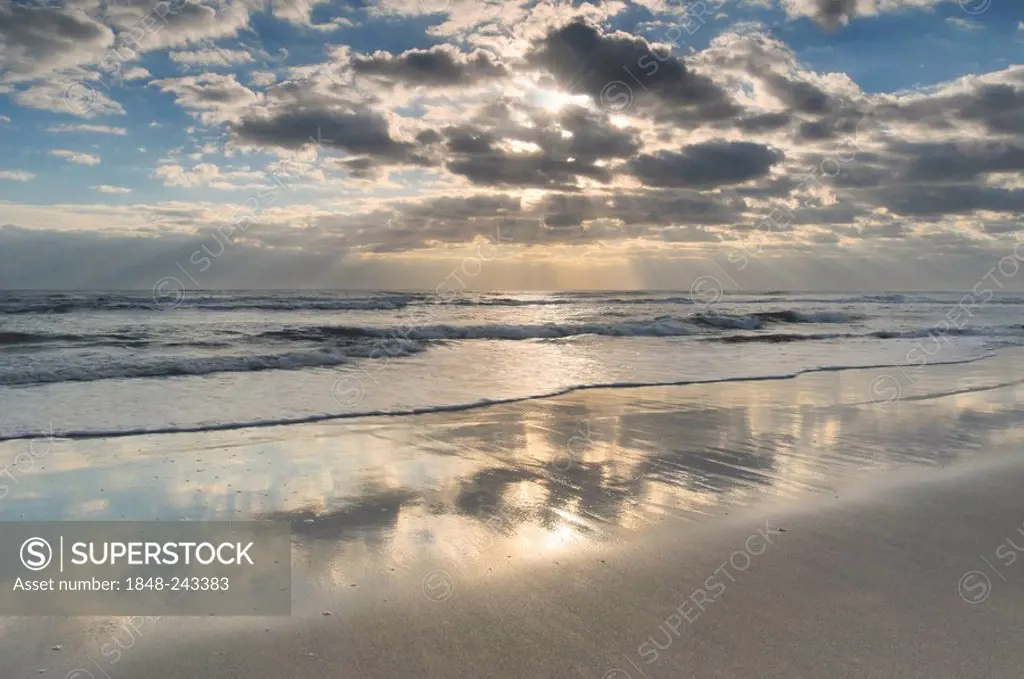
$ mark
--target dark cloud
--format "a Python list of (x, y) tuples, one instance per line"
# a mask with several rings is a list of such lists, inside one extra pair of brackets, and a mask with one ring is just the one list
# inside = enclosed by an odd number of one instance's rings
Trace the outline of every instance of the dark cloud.
[(847, 23), (856, 16), (857, 8), (857, 0), (789, 0), (787, 8), (793, 13), (807, 16), (824, 28), (834, 29)]
[(48, 7), (34, 7), (0, 1), (0, 82), (26, 80), (41, 76), (56, 69), (70, 67), (95, 61), (114, 40), (114, 34), (109, 28), (84, 14), (68, 8)]
[(652, 155), (643, 155), (628, 163), (631, 172), (648, 186), (699, 188), (712, 188), (746, 182), (767, 175), (771, 167), (783, 159), (784, 155), (781, 151), (761, 144), (746, 142), (721, 142), (717, 141), (685, 147), (679, 154), (665, 151)]
[(806, 140), (826, 140), (834, 138), (836, 134), (831, 125), (824, 121), (806, 121), (800, 124), (798, 132), (799, 138)]
[[(606, 160), (633, 157), (640, 150), (639, 131), (631, 128), (620, 129), (611, 125), (606, 115), (577, 107), (569, 107), (555, 114), (547, 114), (534, 110), (530, 125), (510, 123), (509, 110), (491, 110), (477, 122), (489, 124), (492, 129), (484, 130), (474, 124), (445, 128), (446, 148), (452, 155), (447, 165), (451, 172), (464, 176), (475, 184), (484, 185), (524, 186), (573, 189), (579, 177), (586, 177), (606, 183), (613, 177)], [(534, 145), (537, 149), (523, 148), (522, 144)]]
[(959, 214), (969, 214), (977, 210), (1018, 213), (1024, 212), (1024, 190), (979, 186), (950, 185), (936, 186), (913, 185), (881, 189), (871, 195), (875, 201), (899, 215), (919, 217), (932, 217)]
[(560, 159), (541, 153), (522, 154), (495, 150), (493, 153), (474, 155), (448, 162), (447, 167), (451, 172), (464, 176), (475, 184), (559, 188), (571, 188), (579, 176), (589, 177), (604, 182), (610, 181), (611, 175), (607, 169), (574, 159)]
[(448, 127), (444, 131), (447, 141), (448, 150), (457, 154), (483, 154), (492, 152), (498, 140), (494, 135), (476, 128), (468, 127)]
[(872, 240), (879, 239), (904, 239), (911, 235), (912, 231), (908, 225), (901, 223), (891, 222), (886, 224), (866, 226), (860, 229), (860, 237)]
[(429, 145), (438, 143), (443, 140), (443, 136), (436, 130), (425, 130), (417, 134), (416, 139), (417, 142), (424, 145)]
[[(980, 125), (987, 133), (995, 135), (1024, 135), (1024, 88), (1012, 83), (987, 83), (970, 90), (911, 97), (899, 101), (880, 104), (876, 109), (876, 115), (882, 119), (918, 126), (935, 131), (953, 133), (963, 129), (965, 123)], [(1024, 73), (1024, 67), (1013, 67), (1000, 73), (1005, 77), (1013, 77)]]
[(764, 73), (763, 80), (769, 93), (776, 97), (791, 111), (808, 114), (825, 114), (831, 112), (838, 104), (837, 99), (813, 83), (797, 79), (793, 79), (777, 73)]
[(346, 159), (339, 164), (348, 172), (350, 176), (359, 179), (372, 179), (377, 176), (378, 162), (373, 157), (356, 157), (358, 158)]
[(431, 199), (425, 202), (409, 204), (402, 213), (411, 220), (470, 220), (484, 215), (501, 216), (518, 215), (521, 211), (521, 201), (519, 197), (505, 194), (483, 194), (465, 197), (445, 196)]
[[(268, 117), (246, 117), (230, 126), (234, 135), (240, 142), (291, 149), (295, 149), (318, 141), (324, 148), (342, 150), (351, 154), (365, 156), (380, 161), (404, 162), (419, 165), (429, 164), (425, 158), (415, 153), (417, 147), (413, 143), (398, 141), (391, 135), (387, 120), (379, 114), (368, 111), (341, 112), (330, 110), (286, 110)], [(365, 170), (367, 165), (357, 169)]]
[(462, 54), (450, 45), (440, 45), (427, 49), (413, 49), (396, 56), (382, 50), (371, 55), (358, 55), (352, 58), (351, 67), (355, 74), (380, 77), (409, 86), (442, 86), (465, 85), (481, 80), (505, 77), (508, 73), (505, 67), (486, 51), (478, 50), (470, 54)]
[(850, 162), (839, 165), (839, 170), (834, 177), (827, 177), (823, 178), (830, 185), (837, 188), (846, 188), (853, 189), (874, 187), (893, 182), (896, 178), (896, 173), (893, 169), (868, 163)]
[(569, 228), (581, 227), (583, 220), (583, 215), (578, 213), (558, 212), (553, 212), (544, 216), (543, 222), (545, 226), (550, 229)]
[(913, 182), (934, 182), (973, 181), (988, 173), (1011, 173), (1024, 172), (1024, 148), (1010, 143), (991, 141), (987, 142), (908, 144), (899, 146), (898, 150), (913, 156), (904, 174), (905, 181)]
[(671, 225), (684, 224), (707, 225), (730, 224), (743, 220), (746, 207), (743, 199), (732, 199), (724, 196), (684, 190), (656, 191), (641, 190), (634, 192), (622, 192), (599, 200), (595, 212), (598, 216), (613, 218), (626, 224), (657, 225)]
[(539, 202), (527, 205), (516, 194), (490, 193), (466, 196), (448, 196), (398, 201), (383, 209), (359, 215), (336, 215), (317, 217), (316, 228), (325, 234), (345, 231), (348, 247), (375, 252), (399, 252), (436, 245), (464, 243), (479, 238), (505, 242), (528, 246), (562, 244), (577, 245), (602, 239), (643, 238), (654, 240), (710, 240), (709, 232), (698, 229), (686, 230), (678, 227), (703, 227), (734, 223), (744, 217), (744, 201), (686, 190), (618, 190), (600, 194), (570, 193), (550, 193)]
[(857, 218), (864, 215), (864, 207), (848, 202), (816, 207), (805, 207), (792, 211), (792, 214), (781, 227), (772, 227), (775, 231), (784, 230), (791, 225), (819, 225), (852, 224), (856, 222)]
[(735, 125), (742, 131), (756, 134), (773, 131), (785, 127), (790, 124), (792, 118), (788, 113), (780, 112), (751, 115), (735, 121)]
[(1010, 233), (1016, 233), (1024, 230), (1024, 224), (1016, 221), (1004, 221), (1000, 222), (991, 222), (982, 226), (983, 230), (987, 233), (995, 235), (1000, 235)]
[(683, 122), (706, 122), (736, 115), (739, 110), (730, 100), (726, 93), (710, 79), (689, 69), (682, 59), (672, 56), (669, 51), (653, 47), (643, 38), (621, 32), (606, 34), (582, 21), (576, 21), (552, 32), (536, 43), (527, 61), (550, 72), (563, 88), (571, 92), (587, 94), (601, 105), (613, 111), (628, 108), (653, 115), (659, 119)]
[[(640, 149), (637, 130), (628, 128), (624, 129), (612, 126), (604, 115), (593, 113), (578, 107), (570, 107), (555, 119), (559, 126), (570, 134), (565, 152), (575, 158), (627, 158), (636, 154)], [(559, 143), (550, 132), (536, 142), (553, 147)], [(561, 131), (557, 137), (562, 138)]]
[(865, 138), (870, 134), (885, 132), (884, 122), (872, 116), (866, 111), (849, 106), (837, 108), (830, 113), (819, 118), (802, 122), (798, 129), (796, 137), (798, 141), (825, 141), (832, 140), (842, 137), (854, 141)]
[(1008, 134), (1015, 135), (1024, 134), (1024, 90), (1008, 84), (989, 84), (981, 87), (960, 109), (959, 116), (962, 120), (979, 123), (985, 126), (989, 132), (996, 134)]

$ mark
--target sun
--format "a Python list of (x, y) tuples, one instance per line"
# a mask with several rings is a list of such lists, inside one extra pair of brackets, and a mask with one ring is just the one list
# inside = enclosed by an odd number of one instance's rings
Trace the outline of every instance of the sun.
[(538, 89), (533, 92), (532, 99), (534, 104), (550, 112), (557, 112), (563, 108), (570, 105), (586, 106), (590, 103), (590, 99), (587, 95), (570, 94), (565, 92), (554, 90)]

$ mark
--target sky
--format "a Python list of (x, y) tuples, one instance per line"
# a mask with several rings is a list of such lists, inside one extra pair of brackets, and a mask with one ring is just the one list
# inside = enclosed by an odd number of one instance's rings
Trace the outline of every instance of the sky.
[(1024, 5), (1018, 0), (505, 0), (0, 0), (0, 288), (145, 289), (171, 283), (186, 288), (456, 289), (692, 289), (710, 278), (728, 290), (969, 290), (988, 279), (988, 289), (1024, 290), (1024, 47)]

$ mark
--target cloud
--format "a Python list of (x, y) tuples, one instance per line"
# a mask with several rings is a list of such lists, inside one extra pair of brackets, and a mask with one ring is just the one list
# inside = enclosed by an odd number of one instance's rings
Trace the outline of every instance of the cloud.
[(412, 143), (398, 140), (392, 135), (386, 118), (372, 111), (356, 109), (345, 111), (322, 109), (303, 110), (285, 108), (265, 117), (246, 117), (230, 125), (235, 138), (242, 143), (272, 146), (287, 149), (297, 149), (318, 142), (327, 150), (338, 150), (379, 161), (405, 162), (415, 164), (425, 164), (426, 160), (415, 154), (416, 147)]
[(982, 132), (995, 135), (1024, 135), (1024, 66), (1014, 66), (998, 72), (965, 80), (956, 88), (948, 88), (932, 93), (914, 93), (880, 102), (874, 111), (878, 117), (896, 124), (904, 124), (927, 129), (931, 132), (945, 134), (971, 129), (975, 135), (979, 127)]
[(98, 157), (90, 154), (71, 151), (63, 149), (50, 150), (50, 155), (64, 159), (71, 163), (92, 166), (99, 165), (102, 160)]
[(249, 170), (223, 171), (217, 165), (210, 163), (202, 163), (195, 166), (190, 170), (180, 165), (174, 164), (161, 165), (154, 170), (153, 176), (163, 180), (165, 186), (186, 188), (205, 187), (224, 190), (232, 190), (261, 187), (265, 184), (263, 173)]
[(769, 112), (756, 114), (741, 118), (735, 121), (736, 126), (744, 132), (756, 134), (774, 131), (787, 126), (793, 121), (793, 117), (789, 113), (783, 112)]
[(847, 24), (856, 17), (865, 16), (875, 16), (884, 12), (895, 12), (912, 8), (925, 8), (955, 0), (787, 0), (780, 1), (789, 19), (806, 17), (825, 28), (834, 29)]
[[(617, 128), (610, 123), (607, 115), (572, 106), (554, 113), (533, 109), (493, 106), (486, 116), (481, 116), (471, 124), (452, 126), (443, 129), (444, 148), (449, 154), (447, 165), (449, 171), (463, 176), (478, 185), (547, 187), (575, 190), (584, 178), (601, 183), (608, 183), (614, 175), (610, 163), (635, 155), (640, 149), (639, 131), (631, 128)], [(515, 124), (512, 119), (528, 115), (528, 120)]]
[(327, 0), (272, 0), (271, 6), (275, 17), (299, 25), (308, 25), (312, 23), (312, 15), (314, 8), (318, 5), (326, 4)]
[(918, 182), (972, 182), (987, 174), (1024, 172), (1024, 146), (1002, 141), (990, 141), (982, 142), (962, 141), (964, 142), (916, 143), (896, 146), (892, 149), (912, 157), (904, 174), (907, 181)]
[(277, 81), (277, 77), (275, 73), (270, 71), (257, 71), (250, 73), (249, 83), (255, 87), (265, 87), (273, 84)]
[(238, 64), (248, 63), (253, 61), (252, 55), (246, 50), (234, 50), (222, 48), (210, 48), (192, 51), (171, 51), (168, 56), (173, 62), (190, 66), (222, 66), (226, 67)]
[(25, 182), (32, 180), (36, 175), (30, 172), (18, 170), (0, 170), (0, 180), (18, 181)]
[(945, 21), (955, 28), (966, 31), (973, 32), (981, 30), (984, 26), (978, 21), (970, 19), (958, 17), (948, 17)]
[(48, 127), (47, 131), (53, 133), (71, 133), (75, 132), (107, 134), (123, 136), (127, 134), (126, 128), (103, 125), (91, 124), (62, 124)]
[(865, 116), (862, 106), (865, 97), (857, 85), (844, 74), (832, 73), (825, 75), (812, 72), (801, 65), (792, 49), (778, 40), (759, 32), (725, 33), (714, 39), (708, 49), (695, 56), (694, 61), (714, 74), (723, 85), (744, 93), (741, 100), (745, 110), (740, 116), (715, 121), (712, 125), (722, 130), (735, 129), (748, 135), (795, 131), (801, 141), (828, 141), (850, 132), (850, 125)]
[(329, 4), (329, 0), (271, 0), (273, 15), (277, 18), (302, 27), (323, 31), (331, 31), (354, 24), (351, 20), (341, 17), (337, 17), (320, 24), (314, 23), (312, 16), (316, 7), (322, 5)]
[(825, 28), (833, 29), (846, 24), (858, 13), (858, 5), (866, 10), (867, 4), (857, 0), (783, 0), (783, 7), (791, 18), (806, 16)]
[(21, 105), (90, 119), (100, 115), (122, 115), (127, 112), (121, 105), (106, 94), (104, 86), (99, 83), (94, 74), (76, 74), (69, 76), (62, 76), (57, 79), (38, 82), (14, 95), (15, 102)]
[(644, 39), (624, 32), (603, 34), (598, 28), (582, 21), (575, 21), (553, 31), (536, 43), (527, 57), (528, 62), (551, 73), (562, 87), (572, 93), (587, 94), (601, 106), (612, 111), (624, 111), (670, 121), (696, 124), (733, 116), (739, 111), (725, 92), (709, 78), (693, 71), (682, 59), (672, 56), (666, 47), (655, 47)]
[(33, 6), (0, 1), (0, 82), (20, 82), (36, 79), (60, 70), (95, 62), (114, 41), (114, 32), (106, 25), (71, 6)]
[[(769, 234), (764, 251), (798, 259), (810, 253), (852, 258), (854, 251), (876, 249), (884, 257), (946, 254), (962, 247), (937, 235), (963, 229), (993, 245), (1014, 235), (1024, 214), (1024, 66), (900, 92), (865, 91), (832, 60), (834, 72), (816, 72), (783, 42), (749, 22), (712, 38), (706, 49), (666, 45), (611, 27), (628, 27), (635, 7), (621, 2), (456, 3), (451, 12), (428, 12), (431, 2), (396, 0), (390, 14), (380, 2), (342, 10), (377, 24), (352, 45), (326, 45), (326, 56), (318, 59), (322, 41), (312, 30), (331, 30), (339, 5), (308, 0), (196, 0), (168, 25), (168, 34), (139, 35), (135, 52), (127, 50), (121, 80), (151, 78), (134, 60), (144, 51), (170, 49), (143, 62), (160, 76), (175, 72), (173, 63), (198, 70), (147, 82), (152, 88), (108, 89), (81, 66), (97, 61), (86, 32), (82, 47), (73, 40), (45, 36), (50, 54), (36, 76), (26, 67), (0, 91), (19, 103), (86, 118), (126, 113), (114, 97), (141, 107), (130, 125), (41, 123), (50, 132), (144, 136), (129, 145), (158, 159), (150, 173), (161, 196), (188, 190), (191, 202), (159, 207), (115, 204), (131, 190), (93, 178), (96, 203), (52, 206), (0, 203), (7, 223), (20, 225), (0, 230), (0, 241), (28, 253), (31, 242), (57, 258), (74, 243), (100, 251), (113, 246), (126, 257), (168, 256), (224, 224), (236, 205), (251, 194), (239, 189), (278, 189), (283, 173), (296, 190), (267, 208), (244, 234), (236, 234), (247, 265), (285, 252), (306, 263), (319, 257), (348, 266), (361, 257), (403, 262), (440, 256), (502, 231), (515, 258), (559, 257), (576, 246), (606, 244), (624, 257), (654, 254), (677, 263), (682, 251), (722, 252), (742, 241), (768, 214), (791, 213), (788, 223)], [(791, 18), (807, 17), (834, 28), (862, 16), (905, 9), (912, 4), (898, 0), (785, 0)], [(87, 27), (90, 21), (113, 26), (116, 47), (154, 7), (140, 0), (83, 1), (73, 19)], [(276, 58), (229, 37), (271, 24), (269, 13), (294, 27), (275, 25), (312, 49)], [(681, 10), (680, 3), (642, 0), (640, 13)], [(97, 156), (58, 149), (55, 156), (79, 163), (100, 162)], [(104, 229), (109, 241), (81, 231), (60, 241), (59, 230)], [(3, 179), (27, 181), (34, 175), (22, 170), (3, 170)], [(394, 40), (379, 41), (378, 30), (394, 31)], [(211, 190), (234, 191), (204, 203)], [(156, 118), (164, 125), (156, 133), (145, 124)], [(203, 73), (209, 66), (232, 68), (221, 73)], [(18, 258), (2, 251), (5, 266)]]
[(761, 144), (746, 142), (728, 142), (716, 141), (685, 147), (680, 153), (664, 152), (653, 155), (643, 155), (630, 162), (629, 168), (641, 181), (650, 186), (688, 188), (711, 188), (742, 183), (766, 176), (773, 165), (783, 160), (784, 154), (780, 151)]
[(5, 123), (3, 124), (9, 123), (11, 122), (11, 118), (5, 115), (0, 115), (0, 123)]
[(217, 123), (237, 118), (246, 108), (260, 100), (261, 95), (250, 90), (236, 80), (234, 74), (224, 75), (206, 73), (201, 75), (150, 81), (149, 86), (158, 88), (162, 91), (174, 94), (177, 104), (187, 109), (200, 112), (200, 119), (207, 123)]
[(384, 51), (378, 51), (371, 55), (357, 55), (352, 58), (350, 66), (356, 74), (379, 77), (409, 86), (444, 86), (465, 85), (481, 80), (505, 77), (509, 72), (494, 56), (480, 49), (468, 54), (461, 53), (451, 45), (439, 45), (428, 49), (413, 49), (396, 56)]
[(109, 194), (127, 194), (132, 192), (132, 189), (124, 187), (102, 184), (89, 187), (93, 190), (100, 193)]
[(121, 74), (121, 79), (125, 81), (130, 81), (152, 77), (150, 73), (147, 69), (140, 67), (132, 67), (124, 70)]
[(125, 36), (122, 40), (126, 48), (142, 52), (187, 44), (204, 40), (212, 40), (234, 36), (244, 28), (248, 28), (251, 14), (262, 8), (263, 3), (255, 0), (170, 0), (166, 3), (154, 3), (150, 0), (108, 0), (106, 4), (106, 16), (111, 25)]
[(945, 215), (966, 215), (978, 211), (1004, 212), (1021, 214), (1024, 210), (1024, 189), (1007, 189), (985, 186), (955, 185), (933, 186), (911, 186), (880, 188), (873, 196), (878, 202), (897, 214), (914, 217), (939, 217)]

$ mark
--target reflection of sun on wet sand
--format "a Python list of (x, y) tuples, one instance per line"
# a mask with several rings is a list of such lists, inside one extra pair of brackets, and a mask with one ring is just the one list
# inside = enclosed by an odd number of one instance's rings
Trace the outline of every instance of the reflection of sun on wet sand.
[[(226, 432), (54, 443), (44, 466), (20, 479), (26, 491), (0, 507), (1, 519), (285, 519), (293, 524), (294, 615), (287, 619), (162, 619), (122, 646), (115, 665), (98, 650), (125, 622), (111, 619), (9, 619), (2, 622), (4, 645), (20, 653), (0, 653), (0, 676), (23, 676), (44, 669), (59, 677), (91, 657), (112, 677), (454, 677), (663, 677), (1016, 676), (1017, 659), (1008, 637), (1024, 618), (1024, 578), (992, 554), (1024, 520), (1019, 495), (1024, 469), (1006, 456), (1021, 450), (1021, 355), (1010, 352), (996, 359), (919, 370), (910, 381), (883, 369), (817, 373), (793, 379), (658, 388), (585, 390), (564, 396), (453, 413)], [(878, 377), (898, 381), (899, 399), (878, 403)], [(66, 647), (58, 657), (46, 650), (56, 642)]]

